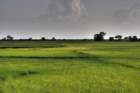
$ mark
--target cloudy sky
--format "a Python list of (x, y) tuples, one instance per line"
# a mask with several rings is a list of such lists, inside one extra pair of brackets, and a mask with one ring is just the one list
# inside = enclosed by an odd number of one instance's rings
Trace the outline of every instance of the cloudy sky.
[(92, 35), (98, 32), (103, 31), (107, 32), (109, 36), (110, 36), (118, 34), (126, 35), (136, 35), (140, 36), (140, 1), (138, 0), (0, 0), (0, 37), (2, 37), (8, 34), (12, 35), (17, 38), (25, 38), (29, 37), (38, 38), (44, 36), (50, 38), (55, 36), (57, 38), (92, 38)]

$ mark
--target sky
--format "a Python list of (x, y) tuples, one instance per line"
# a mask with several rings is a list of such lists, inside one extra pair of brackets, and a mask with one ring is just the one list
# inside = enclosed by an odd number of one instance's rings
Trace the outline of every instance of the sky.
[(107, 36), (113, 36), (119, 34), (126, 36), (131, 35), (135, 35), (140, 36), (140, 1), (138, 0), (0, 0), (0, 38), (10, 34), (16, 38), (26, 38), (30, 37), (37, 38), (44, 37), (49, 38), (53, 37), (60, 38), (70, 38), (74, 39), (78, 38), (92, 38), (94, 34), (98, 32), (103, 31), (108, 33)]

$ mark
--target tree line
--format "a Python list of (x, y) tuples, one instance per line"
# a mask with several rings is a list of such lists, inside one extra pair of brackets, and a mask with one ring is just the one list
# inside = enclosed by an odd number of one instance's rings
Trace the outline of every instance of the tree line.
[[(138, 36), (128, 36), (124, 37), (121, 35), (117, 35), (113, 37), (109, 37), (109, 38), (105, 40), (112, 41), (140, 41), (140, 37), (139, 39)], [(94, 35), (94, 40), (97, 41), (104, 41), (105, 39), (104, 38), (106, 34), (105, 32), (101, 32)]]
[[(124, 37), (121, 35), (115, 35), (114, 37), (110, 37), (107, 39), (105, 39), (105, 37), (106, 33), (104, 32), (100, 32), (98, 33), (93, 35), (93, 39), (80, 39), (81, 40), (87, 40), (102, 41), (140, 41), (140, 37), (139, 39), (138, 36), (130, 36)], [(57, 39), (54, 37), (53, 37), (50, 39), (46, 39), (46, 37), (42, 37), (39, 39), (34, 39), (30, 37), (31, 38), (25, 39), (14, 39), (14, 37), (10, 35), (7, 35), (7, 36), (1, 39), (1, 41), (10, 41), (17, 40), (22, 41), (27, 40), (25, 41), (39, 40), (43, 41), (48, 40), (56, 41), (57, 40), (70, 40), (70, 39)], [(79, 40), (79, 39), (73, 39), (75, 40)], [(72, 40), (73, 40), (72, 38), (71, 41)]]

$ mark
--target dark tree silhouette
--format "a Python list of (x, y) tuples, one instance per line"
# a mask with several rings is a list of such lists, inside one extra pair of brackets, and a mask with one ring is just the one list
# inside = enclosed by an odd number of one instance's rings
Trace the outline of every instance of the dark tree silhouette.
[(103, 41), (104, 40), (104, 36), (107, 34), (104, 32), (100, 32), (99, 34), (95, 34), (94, 36), (94, 40), (97, 41)]
[(54, 37), (53, 36), (51, 40), (53, 41), (56, 41), (56, 38)]
[(129, 39), (129, 37), (124, 37), (124, 40), (128, 41)]
[(42, 37), (41, 40), (44, 41), (47, 39), (44, 37)]
[(33, 40), (31, 37), (28, 39), (29, 41)]
[(138, 39), (138, 37), (137, 36), (133, 36), (132, 39), (132, 41), (137, 41)]
[(5, 37), (1, 39), (4, 41), (7, 39)]
[(115, 36), (116, 40), (120, 40), (118, 41), (122, 40), (122, 36), (121, 35), (117, 35)]
[(128, 39), (126, 40), (133, 41), (138, 41), (138, 37), (136, 36), (130, 36), (126, 38)]
[(6, 40), (14, 40), (14, 39), (11, 35), (7, 35), (6, 38)]
[(114, 41), (114, 37), (109, 37), (109, 41)]

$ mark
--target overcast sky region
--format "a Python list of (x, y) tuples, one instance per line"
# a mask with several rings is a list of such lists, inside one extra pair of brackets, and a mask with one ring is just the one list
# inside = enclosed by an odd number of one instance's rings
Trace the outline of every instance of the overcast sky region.
[(50, 37), (63, 38), (92, 38), (93, 34), (97, 33), (98, 32), (103, 31), (107, 32), (109, 36), (118, 35), (116, 34), (121, 34), (125, 36), (130, 35), (135, 35), (140, 36), (140, 0), (0, 0), (0, 37), (4, 37), (4, 36), (9, 34), (17, 38), (26, 38), (31, 37), (36, 38), (45, 37), (52, 38)]

